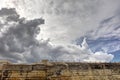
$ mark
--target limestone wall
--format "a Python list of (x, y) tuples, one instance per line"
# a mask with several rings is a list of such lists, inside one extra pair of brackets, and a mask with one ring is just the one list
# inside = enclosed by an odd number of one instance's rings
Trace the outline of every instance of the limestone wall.
[(2, 67), (0, 71), (1, 76), (1, 80), (120, 80), (120, 63), (73, 63), (71, 62), (67, 63), (69, 62), (64, 63), (58, 62), (48, 62), (44, 63), (40, 62), (42, 63), (32, 64), (6, 64), (2, 65)]

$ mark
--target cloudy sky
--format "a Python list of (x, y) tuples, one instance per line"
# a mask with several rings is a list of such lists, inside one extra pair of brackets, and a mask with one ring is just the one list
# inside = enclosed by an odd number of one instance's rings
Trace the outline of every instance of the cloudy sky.
[(120, 61), (120, 6), (120, 0), (0, 0), (0, 59), (3, 60), (7, 60), (18, 63), (25, 63), (38, 62), (43, 59), (46, 59), (54, 61), (61, 61), (94, 62), (116, 62)]

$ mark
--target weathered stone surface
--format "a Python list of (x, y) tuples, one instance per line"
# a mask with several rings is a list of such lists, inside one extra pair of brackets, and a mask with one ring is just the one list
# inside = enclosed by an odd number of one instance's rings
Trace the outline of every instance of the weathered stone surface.
[(42, 62), (34, 64), (19, 64), (7, 63), (9, 62), (3, 63), (2, 61), (2, 65), (0, 65), (1, 68), (0, 73), (1, 80), (120, 80), (120, 63), (89, 63), (73, 62), (49, 62), (45, 61), (47, 62)]

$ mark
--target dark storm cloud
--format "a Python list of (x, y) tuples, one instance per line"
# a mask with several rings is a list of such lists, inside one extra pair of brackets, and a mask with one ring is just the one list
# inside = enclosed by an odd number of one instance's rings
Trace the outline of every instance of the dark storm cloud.
[(0, 11), (0, 16), (7, 16), (14, 15), (18, 15), (14, 8), (9, 8), (11, 9), (6, 8), (2, 8)]
[[(44, 24), (44, 20), (42, 19), (26, 20), (24, 19), (26, 18), (20, 18), (18, 14), (17, 13), (14, 8), (10, 9), (4, 8), (0, 10), (0, 17), (2, 18), (4, 17), (3, 21), (7, 23), (1, 26), (1, 30), (5, 29), (3, 30), (5, 31), (1, 32), (2, 37), (1, 35), (0, 40), (0, 54), (1, 56), (10, 58), (18, 60), (22, 60), (23, 57), (18, 53), (23, 53), (26, 49), (27, 48), (31, 47), (29, 46), (32, 45), (36, 44), (36, 40), (35, 37), (38, 32), (39, 34), (40, 29), (39, 29), (38, 25), (43, 24)], [(13, 22), (15, 23), (12, 23)]]

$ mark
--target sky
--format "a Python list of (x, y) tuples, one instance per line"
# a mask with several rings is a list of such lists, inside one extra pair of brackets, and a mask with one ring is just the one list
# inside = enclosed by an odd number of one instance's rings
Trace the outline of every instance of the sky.
[(119, 62), (120, 60), (120, 22), (120, 0), (0, 0), (0, 60), (8, 60), (12, 62), (19, 63), (29, 63), (38, 62), (44, 59), (47, 59), (51, 61), (56, 61), (83, 62)]

